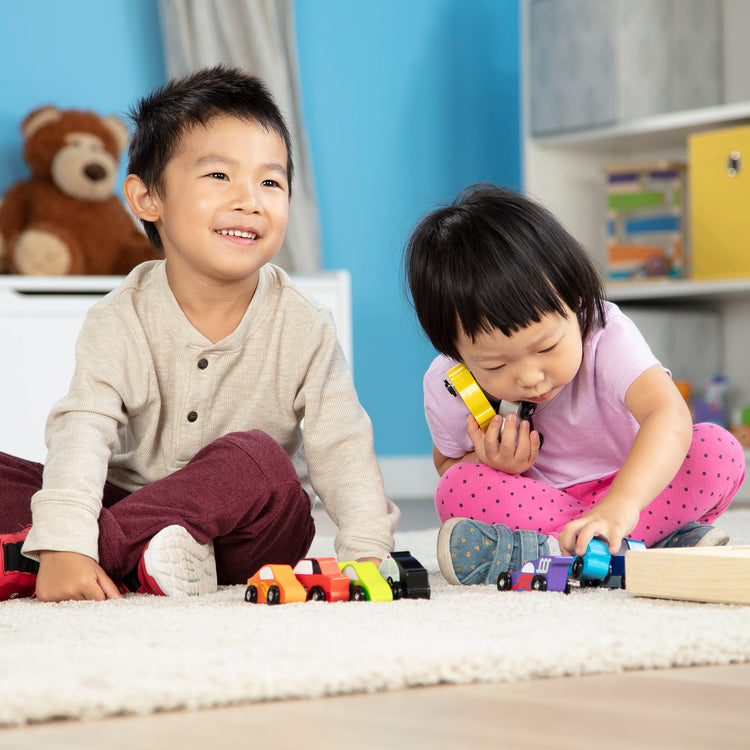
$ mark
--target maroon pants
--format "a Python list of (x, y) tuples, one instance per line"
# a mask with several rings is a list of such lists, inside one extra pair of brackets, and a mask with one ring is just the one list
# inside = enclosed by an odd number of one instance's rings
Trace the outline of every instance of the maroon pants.
[[(185, 467), (149, 485), (130, 493), (110, 483), (105, 483), (99, 523), (99, 563), (111, 578), (118, 580), (135, 568), (148, 541), (161, 529), (174, 524), (182, 525), (201, 543), (214, 542), (219, 584), (242, 584), (264, 564), (277, 563), (295, 564), (308, 550), (315, 532), (310, 500), (300, 483), (291, 461), (279, 444), (262, 431), (254, 430), (229, 434), (214, 441), (197, 453)], [(37, 463), (0, 453), (0, 532), (12, 532), (31, 524), (30, 499), (41, 488), (43, 467)]]

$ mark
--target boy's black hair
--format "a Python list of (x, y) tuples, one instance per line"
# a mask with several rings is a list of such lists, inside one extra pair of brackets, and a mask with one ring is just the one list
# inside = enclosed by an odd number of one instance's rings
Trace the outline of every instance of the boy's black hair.
[[(280, 111), (268, 89), (258, 78), (235, 67), (217, 65), (171, 81), (140, 100), (129, 112), (134, 129), (129, 148), (128, 172), (137, 175), (149, 189), (159, 193), (162, 188), (162, 175), (186, 130), (196, 125), (204, 125), (215, 116), (226, 115), (254, 121), (267, 130), (276, 132), (283, 139), (287, 152), (287, 169), (290, 198), (293, 173), (292, 145), (288, 128)], [(153, 222), (143, 221), (146, 233), (152, 244), (159, 250), (164, 249), (157, 230)]]
[(496, 329), (508, 336), (551, 313), (565, 314), (564, 305), (577, 313), (584, 339), (598, 321), (604, 324), (603, 285), (599, 274), (585, 250), (546, 209), (517, 193), (491, 185), (482, 184), (468, 187), (450, 204), (435, 209), (419, 222), (406, 247), (405, 270), (414, 309), (427, 336), (437, 351), (455, 359), (460, 359), (456, 346), (460, 326), (469, 338)]

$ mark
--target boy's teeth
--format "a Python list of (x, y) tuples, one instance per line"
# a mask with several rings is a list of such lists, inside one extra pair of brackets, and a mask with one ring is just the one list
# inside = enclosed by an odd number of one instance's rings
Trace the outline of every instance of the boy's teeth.
[(252, 239), (256, 239), (257, 235), (252, 233), (243, 231), (235, 230), (219, 230), (219, 233), (223, 235), (234, 236), (244, 238)]

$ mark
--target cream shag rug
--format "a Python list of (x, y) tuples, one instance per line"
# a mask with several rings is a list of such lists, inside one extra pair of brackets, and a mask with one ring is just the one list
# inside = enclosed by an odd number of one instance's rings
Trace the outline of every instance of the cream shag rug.
[[(431, 572), (432, 599), (383, 603), (310, 603), (275, 606), (245, 604), (243, 586), (227, 587), (213, 595), (187, 600), (131, 595), (120, 601), (47, 604), (24, 599), (0, 604), (0, 653), (2, 657), (0, 688), (0, 726), (62, 718), (88, 718), (179, 709), (195, 709), (275, 699), (302, 698), (450, 683), (509, 681), (654, 668), (750, 661), (750, 607), (706, 604), (633, 598), (621, 591), (588, 589), (571, 593), (499, 592), (490, 587), (451, 587), (441, 579), (435, 558), (435, 530), (398, 534), (398, 547), (410, 550)], [(725, 513), (720, 525), (730, 532), (734, 544), (750, 544), (750, 509)], [(312, 554), (332, 554), (332, 538), (324, 537), (315, 540)]]

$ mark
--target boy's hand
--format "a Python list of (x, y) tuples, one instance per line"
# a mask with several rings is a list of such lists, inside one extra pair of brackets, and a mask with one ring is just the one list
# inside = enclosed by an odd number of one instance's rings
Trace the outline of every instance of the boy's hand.
[(97, 563), (88, 556), (73, 552), (43, 551), (40, 555), (40, 564), (36, 584), (36, 594), (39, 601), (56, 602), (71, 600), (94, 600), (99, 601), (111, 598), (122, 598), (118, 588)]
[(499, 415), (493, 417), (485, 434), (480, 428), (475, 418), (470, 415), (467, 422), (467, 432), (472, 442), (479, 461), (497, 470), (512, 474), (520, 474), (529, 469), (535, 463), (540, 447), (540, 438), (537, 430), (531, 431), (528, 420), (521, 420), (519, 426), (516, 414), (510, 414), (504, 418)]
[(585, 514), (565, 525), (558, 536), (562, 555), (584, 555), (590, 542), (595, 537), (606, 540), (611, 554), (618, 554), (623, 539), (637, 526), (640, 513), (639, 505), (632, 503), (609, 501), (607, 497)]

